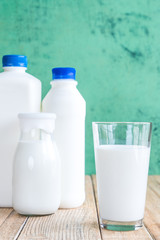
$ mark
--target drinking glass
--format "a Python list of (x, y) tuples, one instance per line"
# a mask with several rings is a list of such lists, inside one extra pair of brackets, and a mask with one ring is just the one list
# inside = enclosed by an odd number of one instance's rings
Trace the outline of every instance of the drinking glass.
[(149, 122), (92, 122), (93, 130), (94, 146), (96, 169), (96, 173), (100, 220), (101, 227), (111, 230), (123, 231), (136, 230), (143, 226), (143, 222), (145, 203), (147, 184), (148, 173), (150, 153), (151, 135), (151, 130), (152, 124)]

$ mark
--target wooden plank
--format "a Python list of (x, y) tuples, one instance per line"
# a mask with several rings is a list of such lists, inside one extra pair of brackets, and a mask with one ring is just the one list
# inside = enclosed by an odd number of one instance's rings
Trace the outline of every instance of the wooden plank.
[(20, 215), (14, 211), (13, 210), (7, 219), (6, 217), (6, 219), (0, 227), (0, 240), (11, 240), (16, 239), (16, 237), (23, 226), (25, 224), (27, 217)]
[(153, 235), (154, 239), (159, 240), (160, 240), (160, 176), (149, 176), (148, 183), (147, 195), (146, 202), (146, 208), (145, 212), (144, 223), (147, 228), (152, 235)]
[(12, 208), (0, 208), (0, 227), (2, 224), (11, 213), (13, 210)]
[(54, 214), (48, 216), (36, 217), (30, 217), (20, 235), (18, 239), (28, 240), (32, 239), (45, 240), (49, 239), (50, 240), (54, 239), (55, 240), (62, 240), (60, 239), (69, 240), (99, 240), (101, 239), (98, 222), (94, 196), (93, 191), (92, 181), (90, 176), (86, 176), (86, 200), (83, 206), (75, 209), (60, 209)]
[[(114, 240), (151, 240), (152, 238), (148, 232), (145, 227), (142, 228), (136, 231), (121, 232), (115, 231), (110, 231), (105, 229), (101, 229), (101, 233), (102, 237), (103, 240), (109, 240), (107, 239)], [(96, 177), (94, 174), (92, 177), (94, 189), (95, 190), (95, 194), (97, 205), (97, 212), (98, 210), (98, 205), (97, 190)]]

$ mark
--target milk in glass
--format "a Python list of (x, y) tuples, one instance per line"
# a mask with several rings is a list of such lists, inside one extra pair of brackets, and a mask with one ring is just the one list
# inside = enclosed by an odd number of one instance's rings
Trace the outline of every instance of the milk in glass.
[(135, 221), (143, 219), (144, 213), (145, 199), (146, 193), (147, 181), (149, 162), (150, 148), (145, 146), (131, 145), (100, 145), (95, 148), (96, 170), (97, 181), (98, 189), (98, 194), (100, 215), (102, 219), (113, 221), (127, 222), (131, 221)]

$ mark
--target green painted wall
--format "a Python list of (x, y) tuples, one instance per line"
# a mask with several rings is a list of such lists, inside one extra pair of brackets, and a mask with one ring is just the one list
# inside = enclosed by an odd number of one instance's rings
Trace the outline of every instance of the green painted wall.
[(65, 66), (74, 66), (77, 70), (77, 79), (79, 83), (78, 88), (86, 100), (87, 104), (86, 131), (86, 173), (90, 174), (95, 172), (91, 121), (152, 121), (153, 125), (152, 146), (150, 168), (150, 174), (160, 174), (160, 0), (153, 0), (56, 0), (0, 0), (0, 55), (9, 54), (23, 54), (27, 55), (29, 60), (28, 71), (42, 81), (44, 97), (50, 87), (51, 71), (52, 67)]

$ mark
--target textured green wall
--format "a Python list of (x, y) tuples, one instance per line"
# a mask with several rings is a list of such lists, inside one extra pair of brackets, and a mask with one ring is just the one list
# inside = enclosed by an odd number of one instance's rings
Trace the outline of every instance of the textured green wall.
[(150, 168), (150, 174), (160, 174), (160, 16), (160, 0), (153, 0), (62, 0), (0, 0), (0, 55), (9, 54), (23, 54), (27, 55), (29, 60), (28, 71), (42, 81), (43, 91), (43, 98), (50, 88), (51, 72), (51, 68), (61, 66), (74, 66), (77, 70), (77, 79), (79, 83), (78, 87), (87, 102), (86, 133), (86, 174), (95, 172), (91, 121), (152, 121), (153, 125), (152, 146)]

